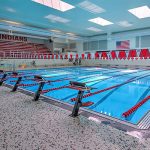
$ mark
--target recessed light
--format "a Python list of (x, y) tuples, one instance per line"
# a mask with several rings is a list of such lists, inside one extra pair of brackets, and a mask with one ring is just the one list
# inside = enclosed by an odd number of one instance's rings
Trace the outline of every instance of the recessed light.
[(127, 21), (121, 21), (117, 23), (119, 24), (117, 25), (119, 25), (123, 27), (131, 27), (133, 25)]
[(51, 30), (49, 31), (56, 32), (60, 33), (62, 31), (56, 30)]
[(64, 12), (69, 10), (75, 8), (74, 6), (67, 3), (63, 1), (59, 0), (31, 0), (37, 3), (39, 3), (45, 6), (47, 6), (54, 9)]
[(97, 32), (101, 32), (102, 30), (94, 27), (90, 27), (86, 29), (92, 31)]
[(24, 25), (21, 23), (12, 21), (6, 20), (0, 20), (0, 22), (3, 22), (16, 25)]
[(92, 19), (88, 20), (88, 21), (98, 24), (102, 26), (105, 26), (113, 24), (113, 23), (109, 21), (99, 17)]
[(150, 17), (150, 10), (148, 6), (140, 6), (142, 7), (132, 8), (134, 9), (129, 9), (128, 11), (140, 19)]
[(8, 7), (7, 6), (6, 10), (13, 13), (17, 11), (12, 8)]
[(87, 1), (84, 1), (80, 3), (79, 4), (78, 6), (83, 9), (93, 13), (97, 13), (95, 14), (105, 12), (105, 10), (97, 5), (91, 2)]
[(73, 33), (66, 33), (66, 34), (75, 36), (75, 34)]
[(67, 22), (71, 21), (65, 18), (64, 18), (54, 15), (51, 14), (47, 16), (44, 18), (51, 19), (49, 20), (56, 22), (54, 21), (64, 23), (69, 23)]
[[(60, 1), (60, 8), (56, 8), (59, 10), (63, 12), (67, 11), (71, 9), (76, 8), (74, 6), (67, 3), (63, 1)], [(52, 0), (55, 1), (52, 3), (55, 3), (56, 0)]]

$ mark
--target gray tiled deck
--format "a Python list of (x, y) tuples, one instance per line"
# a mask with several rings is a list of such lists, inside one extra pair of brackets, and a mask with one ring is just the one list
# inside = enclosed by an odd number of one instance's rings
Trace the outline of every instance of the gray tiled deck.
[(31, 97), (18, 92), (16, 93), (11, 93), (9, 88), (4, 87), (0, 87), (0, 150), (146, 150), (150, 149), (150, 139), (139, 139), (132, 136), (128, 135), (124, 132), (107, 125), (102, 124), (91, 121), (86, 118), (80, 115), (79, 118), (73, 118), (69, 117), (70, 112), (49, 104), (42, 101), (35, 102), (31, 101)]

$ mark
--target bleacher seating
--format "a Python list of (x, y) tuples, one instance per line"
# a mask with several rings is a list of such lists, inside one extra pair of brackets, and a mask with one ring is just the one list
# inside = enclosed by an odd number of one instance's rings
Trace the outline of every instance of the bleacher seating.
[(0, 40), (0, 53), (1, 51), (0, 55), (3, 51), (4, 52), (9, 55), (11, 55), (10, 52), (13, 53), (23, 52), (28, 53), (42, 53), (42, 54), (46, 53), (50, 53), (50, 52), (47, 47), (43, 44), (28, 43), (24, 42), (20, 42), (8, 41), (4, 41)]
[(141, 49), (121, 50), (117, 50), (105, 51), (107, 50), (102, 51), (98, 51), (94, 54), (95, 53), (86, 53), (78, 54), (78, 53), (74, 55), (73, 54), (69, 54), (69, 55), (65, 53), (63, 54), (55, 54), (48, 50), (44, 44), (39, 44), (23, 42), (5, 41), (0, 40), (0, 58), (4, 58), (15, 59), (13, 58), (22, 59), (71, 59), (80, 59), (78, 58), (85, 59), (96, 59), (115, 60), (131, 60), (146, 59), (150, 59), (150, 50), (148, 49)]

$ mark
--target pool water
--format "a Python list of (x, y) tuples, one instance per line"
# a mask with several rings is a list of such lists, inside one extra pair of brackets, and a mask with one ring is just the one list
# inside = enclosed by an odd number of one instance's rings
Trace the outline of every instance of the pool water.
[[(41, 69), (33, 70), (19, 71), (30, 76), (29, 78), (33, 78), (30, 74), (41, 75), (46, 80), (57, 81), (45, 84), (43, 90), (49, 89), (51, 88), (60, 87), (65, 85), (69, 85), (69, 81), (74, 81), (83, 82), (92, 87), (91, 93), (113, 86), (120, 84), (122, 85), (116, 87), (109, 90), (104, 91), (100, 93), (94, 94), (85, 98), (81, 101), (85, 102), (89, 101), (95, 104), (85, 108), (96, 112), (107, 115), (111, 117), (116, 118), (127, 121), (136, 125), (142, 117), (150, 110), (150, 101), (146, 102), (127, 118), (123, 118), (122, 114), (129, 109), (139, 102), (147, 96), (150, 95), (150, 70), (142, 69), (125, 69), (111, 68), (89, 67), (68, 67), (66, 68), (61, 68)], [(72, 98), (76, 98), (78, 91), (73, 89), (63, 88), (64, 89), (54, 90), (44, 94), (46, 96), (74, 105), (74, 102), (71, 101)], [(39, 86), (37, 85), (33, 86), (27, 87), (21, 87), (27, 90), (35, 92)], [(20, 82), (24, 84), (36, 83), (36, 81), (28, 80)], [(12, 80), (17, 80), (12, 78), (5, 82), (9, 84), (14, 84), (14, 82), (9, 82)], [(84, 95), (88, 94), (86, 91)]]

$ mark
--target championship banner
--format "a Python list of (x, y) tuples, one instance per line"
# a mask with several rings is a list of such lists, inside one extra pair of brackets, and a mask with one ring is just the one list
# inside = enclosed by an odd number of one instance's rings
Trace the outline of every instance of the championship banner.
[(13, 35), (1, 34), (0, 35), (0, 40), (5, 40), (14, 41), (27, 42), (27, 37), (17, 36)]

